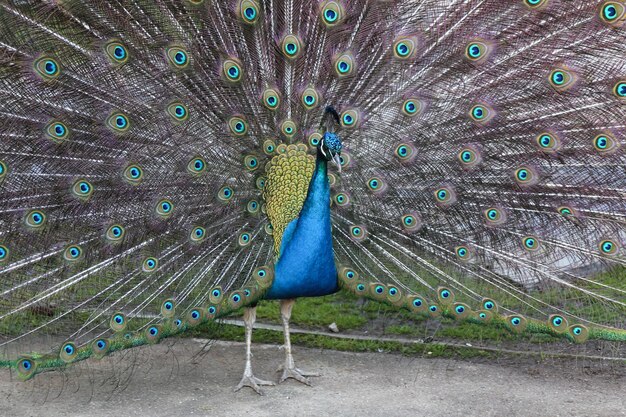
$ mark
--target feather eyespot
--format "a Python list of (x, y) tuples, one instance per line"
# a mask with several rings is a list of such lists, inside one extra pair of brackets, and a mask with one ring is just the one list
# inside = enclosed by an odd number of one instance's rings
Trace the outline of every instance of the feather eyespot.
[(105, 234), (106, 239), (111, 242), (114, 243), (118, 243), (122, 241), (125, 235), (125, 228), (119, 224), (115, 224), (110, 226), (107, 230)]
[(146, 257), (142, 263), (142, 271), (146, 273), (150, 273), (155, 271), (158, 267), (158, 259), (154, 257), (148, 257), (147, 259)]
[(539, 181), (539, 177), (536, 171), (531, 167), (527, 166), (523, 166), (518, 168), (514, 171), (514, 178), (517, 183), (521, 186), (530, 186), (535, 184)]
[(93, 187), (90, 182), (83, 179), (78, 179), (80, 180), (75, 181), (71, 189), (72, 195), (78, 199), (84, 202), (88, 201), (91, 197), (93, 193)]
[(486, 209), (483, 213), (488, 224), (491, 225), (498, 225), (503, 224), (506, 220), (506, 213), (502, 210), (498, 208), (493, 207)]
[(575, 84), (578, 78), (574, 72), (563, 66), (564, 67), (558, 67), (551, 71), (549, 78), (550, 84), (555, 91), (559, 92), (564, 92), (572, 88)]
[(413, 37), (400, 37), (394, 41), (393, 48), (394, 57), (401, 60), (407, 60), (412, 58), (415, 56), (417, 48), (417, 39)]
[(190, 240), (194, 243), (198, 243), (204, 240), (206, 236), (206, 229), (202, 227), (198, 226), (197, 226), (192, 229), (192, 230), (190, 234)]
[(252, 0), (241, 0), (238, 5), (238, 13), (244, 23), (250, 24), (254, 24), (258, 21), (259, 15), (259, 7), (257, 2)]
[(247, 232), (243, 232), (239, 235), (238, 242), (239, 246), (243, 247), (247, 246), (251, 243), (252, 239), (252, 236)]
[(68, 262), (75, 262), (79, 260), (83, 257), (83, 252), (82, 248), (78, 245), (71, 245), (67, 247), (66, 247), (63, 253), (63, 258)]
[(291, 120), (285, 120), (281, 125), (281, 132), (286, 136), (290, 138), (294, 136), (297, 132), (297, 127), (295, 123)]
[(600, 17), (602, 21), (610, 25), (615, 27), (619, 27), (623, 25), (626, 18), (626, 6), (622, 2), (616, 1), (605, 1), (600, 7)]
[(170, 64), (176, 69), (182, 69), (186, 68), (189, 64), (190, 60), (189, 56), (186, 50), (181, 47), (177, 46), (173, 46), (166, 49), (166, 55)]
[(603, 240), (599, 243), (599, 247), (600, 251), (603, 255), (607, 255), (611, 256), (616, 254), (619, 250), (619, 246), (617, 242), (613, 240), (609, 239), (605, 239), (607, 240)]
[(107, 56), (112, 63), (120, 65), (124, 64), (128, 61), (129, 57), (128, 49), (119, 41), (114, 40), (110, 41), (106, 44), (104, 49)]
[(558, 136), (549, 132), (545, 132), (540, 134), (536, 138), (536, 143), (539, 148), (543, 152), (548, 153), (552, 153), (557, 152), (560, 148), (560, 140)]
[(367, 231), (365, 227), (356, 225), (350, 227), (350, 234), (351, 238), (357, 241), (361, 241), (365, 239), (367, 235)]
[(402, 105), (402, 111), (404, 115), (411, 117), (415, 116), (421, 113), (424, 107), (422, 101), (416, 98), (409, 98), (404, 101)]
[(347, 52), (337, 56), (334, 60), (334, 66), (336, 74), (340, 77), (346, 77), (353, 74), (355, 65), (353, 56)]
[(536, 10), (540, 9), (544, 7), (548, 4), (549, 0), (524, 0), (524, 4), (531, 9), (535, 9)]
[(41, 57), (34, 62), (34, 67), (35, 71), (39, 76), (45, 80), (51, 80), (57, 78), (60, 74), (60, 69), (59, 65), (55, 59), (48, 57)]
[(328, 27), (333, 27), (337, 25), (342, 21), (345, 16), (345, 12), (343, 7), (341, 3), (337, 1), (323, 1), (320, 5), (320, 15), (323, 23)]
[(320, 100), (320, 96), (316, 89), (312, 87), (307, 87), (302, 93), (301, 99), (302, 103), (306, 110), (310, 110), (318, 106)]
[(187, 107), (181, 102), (174, 102), (169, 104), (167, 108), (167, 112), (170, 117), (176, 122), (182, 122), (187, 120), (189, 116), (189, 112)]
[(131, 164), (124, 169), (123, 175), (124, 179), (131, 185), (138, 185), (143, 179), (144, 175), (143, 170), (140, 166), (135, 164)]
[(360, 117), (358, 111), (351, 109), (345, 111), (341, 113), (340, 118), (340, 123), (342, 127), (350, 128), (355, 127), (358, 125)]
[(234, 116), (229, 119), (228, 125), (231, 131), (236, 137), (241, 137), (247, 134), (248, 130), (248, 125), (245, 119), (241, 116)]
[(32, 210), (27, 213), (24, 219), (26, 226), (31, 229), (36, 230), (43, 228), (46, 225), (47, 217), (43, 211), (39, 210)]
[(117, 133), (123, 133), (127, 131), (130, 127), (130, 123), (128, 117), (124, 114), (120, 112), (115, 112), (107, 118), (106, 123), (110, 129)]
[(229, 82), (237, 82), (241, 80), (243, 75), (242, 67), (239, 61), (234, 58), (229, 58), (224, 61), (222, 65), (222, 70), (225, 77)]
[(61, 122), (57, 121), (52, 121), (46, 126), (45, 130), (47, 137), (56, 143), (61, 143), (67, 139), (69, 135), (69, 130), (65, 124)]
[(467, 262), (471, 260), (473, 256), (473, 253), (469, 247), (465, 246), (457, 246), (455, 249), (455, 254), (456, 256), (460, 261)]
[(489, 106), (485, 104), (478, 104), (473, 106), (470, 110), (469, 115), (472, 120), (478, 124), (483, 125), (490, 121), (495, 115), (494, 110)]
[(530, 252), (534, 252), (539, 250), (540, 248), (540, 240), (535, 236), (526, 236), (522, 238), (523, 248), (528, 251)]
[(491, 44), (481, 39), (477, 39), (472, 41), (466, 46), (465, 51), (465, 57), (471, 62), (476, 64), (480, 64), (485, 62), (489, 58), (492, 49)]
[(289, 59), (293, 60), (297, 58), (301, 55), (303, 50), (303, 46), (301, 41), (296, 35), (290, 34), (284, 37), (281, 43), (281, 50), (284, 56)]
[(198, 156), (191, 159), (187, 165), (187, 171), (193, 175), (199, 175), (206, 171), (206, 162), (203, 158)]
[(174, 208), (174, 205), (171, 200), (167, 199), (161, 199), (156, 205), (155, 209), (155, 213), (160, 217), (164, 219), (170, 217), (173, 212)]
[(265, 107), (271, 110), (276, 110), (280, 105), (280, 97), (277, 90), (272, 88), (268, 88), (263, 92), (262, 101)]
[(626, 101), (626, 80), (620, 80), (614, 85), (613, 90), (613, 94), (618, 98), (623, 101)]
[(421, 219), (419, 215), (415, 213), (410, 213), (402, 216), (401, 218), (401, 222), (403, 229), (407, 232), (416, 232), (421, 228), (422, 224)]
[(447, 186), (443, 186), (435, 190), (434, 193), (435, 199), (437, 204), (443, 206), (447, 206), (452, 204), (456, 202), (456, 193), (452, 188)]
[(613, 152), (619, 148), (620, 144), (610, 132), (605, 132), (598, 135), (594, 138), (593, 143), (595, 150), (601, 154), (609, 154)]
[(7, 246), (3, 245), (0, 245), (0, 264), (7, 262), (9, 259), (10, 252)]

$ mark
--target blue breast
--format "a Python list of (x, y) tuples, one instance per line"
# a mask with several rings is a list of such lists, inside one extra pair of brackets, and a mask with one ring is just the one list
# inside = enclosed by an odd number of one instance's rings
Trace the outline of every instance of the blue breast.
[(275, 267), (275, 279), (264, 299), (280, 299), (319, 296), (330, 294), (338, 291), (337, 275), (332, 244), (329, 201), (330, 197), (330, 189), (327, 173), (326, 161), (318, 158), (315, 172), (310, 184), (307, 196), (299, 217), (293, 220), (286, 229), (282, 239), (280, 255)]

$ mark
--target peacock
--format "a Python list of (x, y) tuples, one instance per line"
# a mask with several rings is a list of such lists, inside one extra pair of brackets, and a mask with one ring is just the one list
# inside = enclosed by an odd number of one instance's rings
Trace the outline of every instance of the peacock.
[[(256, 377), (252, 369), (251, 337), (258, 303), (279, 299), (286, 354), (279, 381), (291, 378), (308, 385), (314, 373), (297, 368), (292, 354), (289, 323), (295, 300), (345, 291), (427, 319), (468, 321), (506, 332), (557, 336), (570, 343), (626, 341), (626, 281), (621, 274), (626, 263), (626, 161), (622, 146), (626, 129), (626, 2), (622, 0), (227, 0), (2, 0), (0, 8), (0, 364), (22, 380), (85, 360), (93, 360), (191, 331), (198, 326), (243, 311), (246, 355), (243, 377), (236, 390), (275, 384)], [(607, 280), (605, 271), (618, 271), (618, 279)]]

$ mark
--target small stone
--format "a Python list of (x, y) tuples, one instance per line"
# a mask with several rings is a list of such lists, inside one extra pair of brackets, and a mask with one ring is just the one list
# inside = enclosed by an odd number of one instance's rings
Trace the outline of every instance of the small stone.
[(337, 324), (334, 322), (328, 326), (329, 330), (334, 333), (338, 333), (339, 331)]

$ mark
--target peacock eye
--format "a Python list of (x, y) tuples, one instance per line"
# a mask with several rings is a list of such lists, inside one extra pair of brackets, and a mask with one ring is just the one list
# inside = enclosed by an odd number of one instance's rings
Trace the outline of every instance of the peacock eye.
[(316, 89), (312, 87), (308, 87), (303, 91), (302, 96), (302, 102), (305, 108), (305, 109), (309, 110), (314, 108), (318, 105), (319, 99), (319, 94)]
[(420, 217), (414, 213), (409, 213), (401, 216), (401, 222), (403, 229), (407, 232), (414, 232), (420, 229), (422, 225)]
[(257, 2), (252, 0), (241, 0), (238, 7), (239, 14), (243, 22), (249, 24), (254, 24), (257, 22), (259, 15), (259, 7)]
[(359, 113), (355, 110), (347, 110), (341, 113), (340, 119), (341, 125), (344, 127), (353, 127), (357, 125), (359, 120)]
[(155, 210), (157, 215), (163, 218), (167, 218), (168, 217), (172, 214), (174, 206), (171, 200), (167, 199), (164, 199), (159, 201), (156, 205), (156, 209)]
[(369, 190), (374, 193), (380, 193), (386, 189), (386, 185), (384, 181), (379, 177), (373, 177), (369, 179), (368, 178), (367, 185)]
[(51, 80), (57, 78), (60, 74), (60, 68), (56, 60), (52, 58), (47, 57), (43, 57), (38, 59), (34, 63), (34, 67), (35, 71), (39, 76), (45, 80)]
[(547, 153), (552, 153), (558, 151), (560, 147), (560, 142), (558, 136), (551, 133), (545, 132), (540, 134), (536, 138), (536, 142), (540, 150)]
[(522, 239), (524, 249), (528, 251), (536, 251), (540, 248), (540, 243), (537, 237), (533, 236), (527, 236)]
[(39, 210), (32, 210), (26, 214), (24, 221), (25, 221), (26, 226), (32, 229), (40, 229), (45, 225), (47, 218), (43, 211)]
[(10, 252), (9, 251), (8, 247), (4, 245), (0, 245), (0, 264), (4, 263), (4, 262), (8, 261)]
[(114, 64), (123, 64), (127, 62), (129, 58), (129, 54), (127, 48), (123, 44), (118, 41), (112, 40), (114, 41), (110, 41), (106, 44), (104, 49), (106, 54), (110, 61)]
[(576, 75), (570, 69), (564, 68), (557, 68), (551, 71), (549, 80), (552, 87), (558, 92), (563, 92), (573, 87), (577, 79)]
[(600, 17), (604, 22), (616, 27), (621, 25), (623, 23), (623, 19), (626, 13), (626, 8), (622, 2), (612, 1), (605, 1), (600, 10)]
[(92, 184), (87, 181), (82, 179), (76, 181), (73, 185), (71, 189), (72, 195), (78, 199), (82, 201), (87, 201), (91, 197), (93, 193), (93, 189)]
[(124, 178), (129, 184), (134, 185), (138, 185), (143, 179), (143, 171), (141, 167), (137, 165), (130, 165), (126, 167), (123, 173)]
[(155, 271), (158, 265), (158, 261), (156, 258), (152, 257), (147, 257), (143, 262), (142, 266), (142, 270), (147, 273)]
[(485, 218), (488, 224), (493, 225), (498, 225), (503, 223), (506, 221), (506, 217), (505, 212), (497, 208), (489, 208), (484, 211)]
[(230, 201), (233, 197), (234, 196), (234, 192), (232, 188), (228, 186), (224, 186), (219, 190), (218, 194), (218, 198), (222, 201), (226, 202)]
[(473, 121), (479, 124), (485, 124), (489, 121), (494, 117), (495, 113), (492, 108), (484, 104), (478, 104), (473, 106), (470, 110), (470, 116)]
[(187, 171), (191, 174), (195, 176), (201, 174), (205, 171), (206, 165), (206, 164), (205, 160), (201, 157), (195, 157), (191, 159), (187, 165)]
[(599, 245), (601, 253), (607, 255), (615, 255), (619, 249), (618, 245), (615, 241), (606, 239), (608, 240), (605, 240), (601, 241)]
[(514, 176), (516, 181), (519, 185), (526, 186), (535, 184), (539, 179), (537, 174), (533, 168), (524, 166), (515, 170)]
[(237, 82), (241, 80), (242, 76), (242, 67), (240, 63), (234, 58), (229, 58), (224, 61), (222, 65), (223, 73), (227, 81), (233, 82)]
[(206, 231), (203, 227), (194, 227), (191, 233), (190, 236), (191, 241), (195, 243), (201, 242), (205, 237)]
[(482, 160), (480, 153), (472, 147), (467, 147), (460, 150), (458, 154), (458, 158), (463, 168), (468, 169), (472, 168), (479, 164)]
[(77, 245), (71, 245), (66, 248), (63, 255), (64, 259), (69, 262), (74, 262), (81, 258), (83, 252), (82, 251), (81, 247)]
[(181, 69), (186, 68), (189, 64), (189, 57), (187, 51), (181, 47), (174, 46), (172, 47), (166, 48), (166, 54), (170, 64), (176, 69)]
[(290, 138), (294, 136), (297, 132), (297, 127), (295, 123), (291, 120), (285, 120), (281, 125), (281, 132), (286, 136)]
[(322, 21), (327, 27), (331, 27), (335, 26), (343, 20), (345, 13), (342, 5), (337, 1), (325, 1), (321, 3), (321, 15)]
[(615, 84), (615, 85), (613, 89), (613, 92), (615, 96), (621, 99), (626, 99), (626, 81), (620, 81)]
[(468, 261), (472, 258), (472, 253), (470, 249), (466, 246), (459, 246), (455, 248), (455, 253), (457, 258), (461, 261), (467, 262)]
[(348, 76), (352, 74), (354, 70), (354, 59), (351, 54), (346, 52), (342, 54), (335, 58), (334, 62), (334, 66), (336, 73), (339, 77), (343, 77)]
[(595, 149), (601, 154), (607, 154), (611, 153), (616, 150), (620, 146), (619, 142), (615, 139), (613, 135), (607, 132), (598, 135), (594, 138), (593, 143)]
[(456, 200), (456, 195), (452, 188), (446, 186), (439, 188), (434, 191), (434, 195), (437, 203), (444, 206), (453, 204)]
[(403, 102), (402, 107), (402, 112), (407, 116), (411, 117), (421, 113), (423, 108), (423, 104), (420, 99), (414, 98), (409, 98)]
[(130, 126), (129, 120), (127, 116), (122, 113), (116, 112), (107, 118), (106, 122), (109, 128), (118, 133), (122, 133), (128, 130)]
[(395, 40), (393, 45), (393, 49), (394, 57), (401, 60), (406, 60), (414, 57), (417, 49), (417, 40), (412, 37), (402, 37)]
[(188, 108), (184, 104), (180, 102), (175, 102), (168, 105), (167, 110), (168, 115), (176, 122), (181, 122), (187, 120), (189, 116)]
[(347, 206), (350, 202), (350, 199), (347, 193), (339, 193), (335, 195), (334, 200), (337, 205), (343, 207)]
[(490, 44), (485, 41), (478, 39), (472, 41), (466, 46), (465, 51), (465, 56), (469, 61), (473, 63), (478, 64), (485, 62), (490, 54), (492, 49)]
[(248, 130), (248, 126), (246, 120), (241, 116), (234, 116), (229, 119), (228, 124), (231, 131), (235, 136), (240, 137), (244, 136)]
[(106, 235), (106, 239), (110, 241), (111, 242), (116, 243), (120, 241), (124, 238), (125, 232), (125, 228), (120, 225), (114, 224), (108, 228), (105, 235)]
[(310, 145), (315, 148), (319, 145), (320, 142), (322, 137), (320, 133), (315, 132), (310, 135), (308, 139)]
[(246, 232), (242, 232), (239, 236), (238, 241), (239, 245), (243, 247), (248, 246), (252, 240), (252, 238), (250, 234)]
[(574, 211), (572, 208), (565, 206), (558, 208), (558, 212), (563, 216), (565, 217), (569, 217), (574, 215)]
[(263, 93), (263, 105), (270, 110), (274, 110), (278, 108), (280, 104), (280, 98), (276, 90), (271, 88), (267, 88)]
[(48, 124), (45, 129), (46, 134), (52, 141), (56, 143), (60, 143), (64, 141), (69, 135), (69, 131), (65, 124), (61, 122), (57, 121), (53, 121)]
[(547, 5), (548, 0), (524, 0), (525, 5), (530, 8), (533, 9), (538, 9), (542, 8)]
[(283, 39), (281, 43), (281, 49), (284, 56), (289, 59), (294, 59), (298, 58), (301, 54), (303, 48), (302, 43), (298, 37), (294, 35), (290, 34), (291, 35), (286, 35)]
[(356, 225), (350, 227), (350, 236), (355, 240), (360, 241), (365, 239), (367, 233), (365, 228), (362, 226)]

